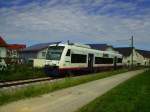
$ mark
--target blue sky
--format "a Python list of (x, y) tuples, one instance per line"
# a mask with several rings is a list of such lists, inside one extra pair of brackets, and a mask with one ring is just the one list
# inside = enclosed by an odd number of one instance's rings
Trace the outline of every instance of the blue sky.
[(111, 44), (115, 46), (130, 46), (130, 39), (133, 34), (136, 48), (138, 48), (150, 50), (150, 0), (0, 0), (0, 34), (7, 42), (12, 43), (24, 43), (28, 45), (44, 42), (61, 41), (65, 42), (69, 40), (73, 42), (86, 43), (106, 43)]

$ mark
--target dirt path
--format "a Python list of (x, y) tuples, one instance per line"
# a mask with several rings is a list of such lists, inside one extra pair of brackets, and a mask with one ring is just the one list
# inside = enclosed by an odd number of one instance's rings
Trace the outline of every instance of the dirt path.
[(96, 98), (97, 97), (105, 93), (114, 87), (126, 80), (138, 74), (143, 72), (143, 70), (136, 70), (138, 71), (133, 71), (116, 75), (102, 79), (101, 79), (87, 83), (76, 86), (61, 90), (38, 97), (24, 100), (22, 100), (5, 105), (1, 107), (0, 108), (0, 112), (73, 112), (77, 110), (79, 108), (85, 105)]

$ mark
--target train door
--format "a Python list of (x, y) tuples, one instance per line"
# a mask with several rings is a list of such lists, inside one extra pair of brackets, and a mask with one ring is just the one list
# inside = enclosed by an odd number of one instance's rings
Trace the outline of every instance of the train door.
[(89, 70), (93, 70), (93, 67), (94, 55), (89, 53), (88, 56), (88, 66)]

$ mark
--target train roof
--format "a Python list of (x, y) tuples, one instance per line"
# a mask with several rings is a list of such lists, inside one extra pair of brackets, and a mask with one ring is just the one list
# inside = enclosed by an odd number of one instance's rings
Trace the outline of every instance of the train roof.
[(66, 43), (62, 44), (64, 43), (56, 43), (49, 46), (55, 46), (53, 45), (57, 46), (55, 45), (64, 46), (74, 46), (78, 47), (87, 48), (91, 49), (92, 48), (88, 45), (77, 43), (68, 43), (70, 44)]
[(113, 53), (109, 51), (104, 51), (91, 48), (89, 45), (79, 44), (77, 43), (73, 44), (63, 43), (65, 44), (61, 43), (56, 43), (58, 44), (52, 44), (49, 46), (71, 46), (83, 48), (89, 49), (93, 50), (97, 52), (101, 52), (105, 54), (105, 53), (108, 54), (115, 55), (121, 57), (122, 57), (122, 55), (118, 53)]

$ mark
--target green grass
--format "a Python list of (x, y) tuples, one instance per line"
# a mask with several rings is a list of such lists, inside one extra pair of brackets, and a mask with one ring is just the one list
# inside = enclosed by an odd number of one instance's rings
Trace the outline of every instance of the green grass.
[(142, 74), (132, 78), (118, 86), (113, 89), (102, 96), (97, 98), (93, 101), (87, 105), (77, 111), (78, 112), (150, 112), (150, 70), (143, 73)]
[(0, 71), (0, 81), (7, 81), (22, 80), (34, 78), (46, 77), (46, 73), (45, 75), (42, 69), (34, 68), (28, 65), (15, 65), (10, 67), (5, 71)]
[(114, 75), (120, 73), (129, 71), (126, 69), (121, 69), (119, 70), (106, 72), (93, 74), (79, 77), (67, 78), (65, 78), (61, 80), (54, 82), (53, 82), (49, 84), (45, 84), (35, 85), (29, 86), (25, 88), (16, 89), (15, 91), (0, 91), (0, 105), (2, 105), (10, 102), (15, 101), (26, 98), (29, 98), (42, 95), (43, 94), (44, 94), (55, 91), (61, 89), (77, 85), (91, 81), (103, 78)]

